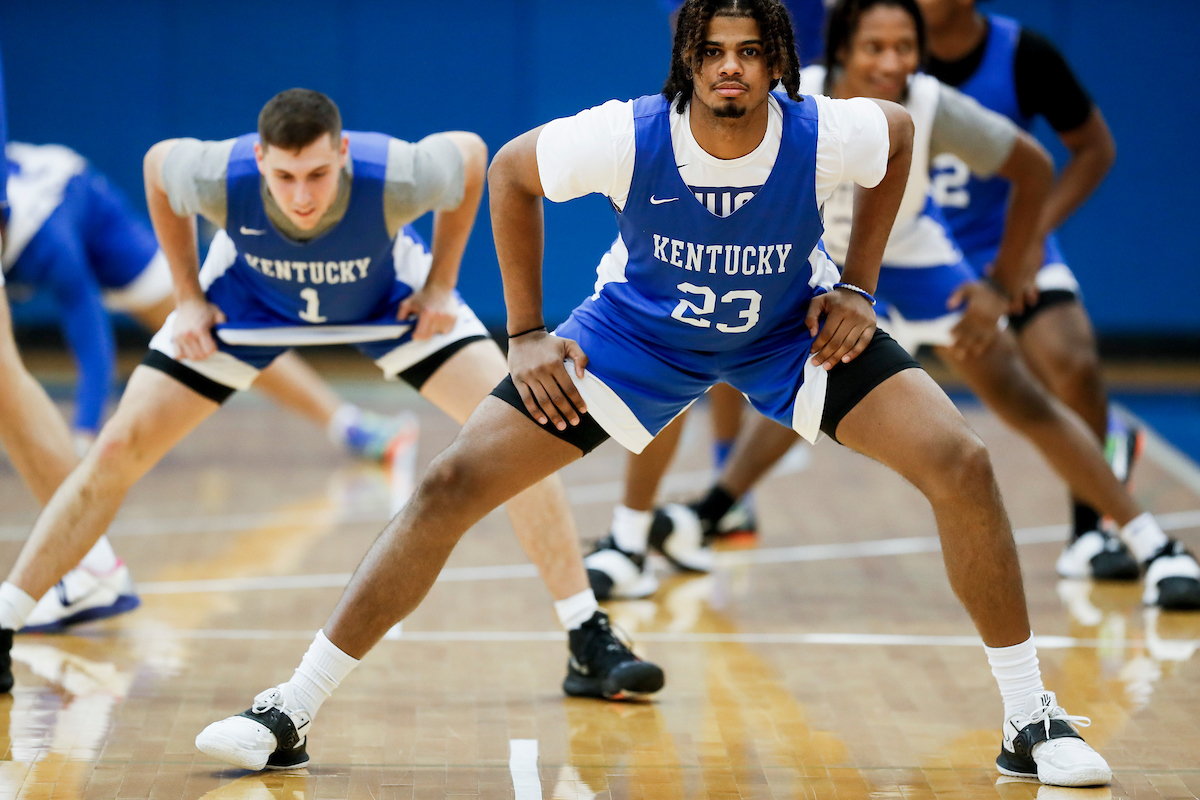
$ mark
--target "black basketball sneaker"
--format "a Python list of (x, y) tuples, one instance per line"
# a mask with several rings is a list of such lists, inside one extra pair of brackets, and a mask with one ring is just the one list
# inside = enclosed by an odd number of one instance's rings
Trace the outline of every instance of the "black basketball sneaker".
[(570, 696), (591, 697), (615, 700), (634, 699), (644, 697), (660, 690), (664, 684), (664, 676), (661, 668), (634, 655), (627, 646), (614, 635), (605, 612), (597, 611), (586, 623), (569, 633), (570, 657), (568, 663), (568, 673), (563, 684), (563, 691)]

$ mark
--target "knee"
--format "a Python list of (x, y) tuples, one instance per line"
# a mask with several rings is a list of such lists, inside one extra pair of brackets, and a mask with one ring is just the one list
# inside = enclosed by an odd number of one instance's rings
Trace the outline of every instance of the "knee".
[(459, 454), (458, 448), (452, 447), (437, 457), (429, 467), (417, 490), (422, 507), (426, 509), (436, 509), (442, 512), (453, 512), (467, 509), (481, 496), (483, 487), (480, 480), (479, 472), (472, 460)]
[(938, 500), (960, 500), (964, 498), (977, 498), (994, 496), (996, 484), (989, 453), (983, 443), (974, 433), (965, 428), (958, 435), (933, 452), (931, 459), (932, 464), (927, 481), (920, 488), (935, 505)]
[(1102, 390), (1103, 385), (1098, 354), (1092, 349), (1082, 348), (1059, 353), (1054, 361), (1049, 378), (1057, 395), (1062, 397), (1087, 396)]
[(105, 480), (130, 483), (144, 471), (143, 463), (145, 459), (143, 442), (136, 429), (116, 426), (110, 424), (103, 429), (88, 452), (85, 462), (91, 465), (93, 474)]

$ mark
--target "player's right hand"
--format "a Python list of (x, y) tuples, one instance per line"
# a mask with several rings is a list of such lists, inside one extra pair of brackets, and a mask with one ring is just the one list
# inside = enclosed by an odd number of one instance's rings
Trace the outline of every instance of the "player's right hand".
[(528, 412), (540, 425), (551, 423), (559, 430), (566, 430), (568, 423), (573, 426), (580, 424), (580, 414), (586, 413), (586, 406), (564, 364), (565, 360), (572, 360), (577, 377), (582, 378), (588, 359), (576, 341), (537, 331), (510, 340), (508, 358), (510, 373)]
[(177, 359), (203, 360), (214, 354), (218, 350), (211, 330), (215, 325), (227, 321), (224, 313), (216, 306), (203, 299), (181, 301), (176, 307), (172, 335)]
[(955, 358), (962, 360), (982, 356), (990, 347), (1000, 332), (999, 321), (1008, 311), (1010, 300), (1002, 294), (987, 279), (963, 284), (952, 294), (947, 303), (948, 310), (963, 309), (962, 317), (951, 330), (952, 340), (950, 351)]

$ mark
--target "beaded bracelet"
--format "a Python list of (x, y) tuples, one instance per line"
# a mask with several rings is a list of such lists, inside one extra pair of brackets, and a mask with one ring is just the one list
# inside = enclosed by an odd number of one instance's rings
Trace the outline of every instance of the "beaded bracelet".
[(846, 289), (854, 292), (866, 298), (873, 308), (876, 304), (876, 299), (872, 294), (857, 286), (849, 283), (839, 282), (833, 285), (833, 289)]
[(539, 326), (526, 330), (516, 334), (511, 334), (507, 336), (511, 340), (525, 335), (531, 333), (539, 331), (546, 331), (546, 325), (539, 325)]

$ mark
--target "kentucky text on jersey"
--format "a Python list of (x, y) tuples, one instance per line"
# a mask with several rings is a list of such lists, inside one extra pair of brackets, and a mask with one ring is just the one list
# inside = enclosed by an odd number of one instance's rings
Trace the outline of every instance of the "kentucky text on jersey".
[(654, 258), (672, 266), (689, 271), (702, 272), (706, 255), (708, 260), (708, 273), (717, 274), (719, 265), (725, 275), (760, 275), (773, 274), (773, 258), (775, 272), (784, 273), (787, 259), (793, 247), (791, 243), (765, 245), (702, 244), (683, 241), (654, 233)]
[(251, 267), (265, 276), (278, 279), (313, 284), (338, 284), (351, 283), (367, 276), (368, 268), (372, 259), (369, 257), (345, 261), (319, 261), (309, 262), (266, 259), (243, 252), (244, 259)]

